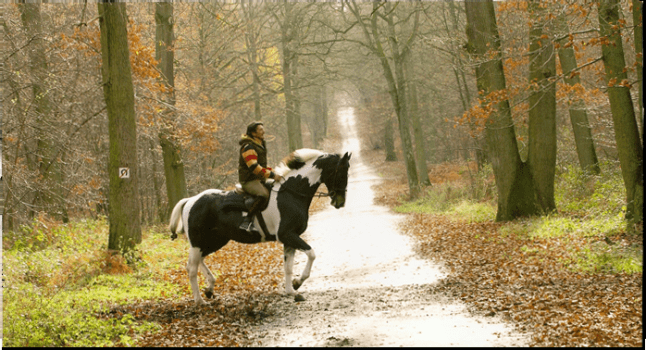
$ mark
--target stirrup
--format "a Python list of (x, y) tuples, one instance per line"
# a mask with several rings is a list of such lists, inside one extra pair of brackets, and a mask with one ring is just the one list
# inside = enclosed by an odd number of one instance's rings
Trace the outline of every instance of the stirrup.
[(247, 221), (249, 222), (244, 221), (240, 224), (239, 229), (243, 230), (250, 233), (256, 231), (257, 231), (254, 226), (252, 220)]

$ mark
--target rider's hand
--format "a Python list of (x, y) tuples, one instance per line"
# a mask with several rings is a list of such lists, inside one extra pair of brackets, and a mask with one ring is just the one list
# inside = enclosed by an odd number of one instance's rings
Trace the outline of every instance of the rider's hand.
[(279, 174), (275, 174), (274, 176), (274, 180), (279, 183), (281, 183), (281, 182), (284, 178), (280, 175)]

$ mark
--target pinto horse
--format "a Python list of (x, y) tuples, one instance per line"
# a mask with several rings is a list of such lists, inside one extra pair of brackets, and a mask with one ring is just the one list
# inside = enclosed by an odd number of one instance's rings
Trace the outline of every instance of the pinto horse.
[[(237, 197), (243, 203), (242, 195), (229, 191), (210, 189), (192, 197), (182, 199), (175, 206), (172, 212), (169, 227), (173, 238), (179, 233), (184, 232), (190, 243), (189, 256), (186, 267), (194, 299), (197, 305), (205, 305), (199, 291), (197, 273), (199, 267), (208, 280), (208, 288), (204, 291), (207, 298), (212, 298), (215, 278), (203, 261), (206, 256), (217, 251), (231, 240), (249, 244), (280, 240), (284, 247), (285, 293), (289, 295), (295, 295), (296, 291), (309, 276), (315, 255), (314, 250), (299, 236), (306, 230), (308, 223), (308, 210), (320, 184), (324, 183), (328, 189), (332, 205), (338, 209), (344, 206), (351, 154), (347, 153), (342, 156), (309, 149), (301, 149), (290, 153), (274, 171), (284, 177), (284, 182), (273, 184), (267, 206), (261, 213), (265, 223), (261, 226), (257, 215), (254, 219), (254, 224), (258, 231), (246, 232), (238, 228), (243, 219), (242, 207), (229, 204)], [(307, 263), (300, 277), (292, 281), (292, 275), (295, 250), (303, 251), (307, 257)]]

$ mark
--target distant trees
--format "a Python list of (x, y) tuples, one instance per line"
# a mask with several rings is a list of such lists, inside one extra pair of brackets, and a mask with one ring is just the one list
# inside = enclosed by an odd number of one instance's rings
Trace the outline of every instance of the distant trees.
[[(355, 17), (360, 28), (364, 35), (364, 41), (358, 43), (370, 51), (381, 63), (382, 73), (387, 83), (390, 96), (399, 124), (400, 135), (406, 166), (410, 198), (417, 198), (420, 193), (420, 187), (415, 156), (410, 133), (410, 124), (408, 110), (406, 86), (406, 79), (404, 75), (404, 68), (406, 59), (410, 52), (413, 41), (416, 37), (419, 23), (419, 9), (414, 8), (412, 12), (403, 12), (403, 19), (412, 21), (406, 29), (397, 33), (396, 27), (403, 27), (400, 16), (395, 17), (395, 9), (400, 4), (378, 3), (373, 3), (373, 8), (369, 15), (364, 15), (355, 1), (347, 3), (349, 9)], [(382, 41), (388, 44), (388, 50), (383, 46)], [(378, 24), (383, 20), (383, 28)]]
[[(369, 147), (384, 149), (389, 160), (405, 161), (411, 196), (419, 192), (428, 175), (426, 164), (462, 161), (483, 168), (485, 147), (498, 184), (499, 219), (553, 211), (555, 175), (577, 161), (588, 174), (598, 173), (604, 161), (620, 165), (626, 182), (628, 217), (641, 221), (641, 142), (638, 128), (643, 126), (641, 89), (642, 85), (641, 1), (597, 1), (599, 8), (580, 1), (535, 1), (483, 2), (275, 3), (184, 3), (128, 4), (127, 39), (134, 96), (134, 122), (137, 128), (136, 145), (137, 170), (140, 222), (157, 223), (180, 197), (209, 188), (224, 188), (236, 182), (234, 161), (239, 137), (248, 121), (260, 118), (269, 128), (270, 163), (275, 164), (292, 148), (320, 146), (331, 125), (326, 118), (340, 100), (371, 119), (362, 134), (369, 137)], [(47, 214), (59, 220), (107, 214), (110, 185), (109, 123), (103, 96), (102, 53), (98, 8), (81, 4), (16, 4), (7, 6), (0, 25), (4, 46), (0, 49), (3, 121), (3, 160), (5, 188), (4, 227), (11, 230)], [(496, 20), (497, 36), (488, 26)]]

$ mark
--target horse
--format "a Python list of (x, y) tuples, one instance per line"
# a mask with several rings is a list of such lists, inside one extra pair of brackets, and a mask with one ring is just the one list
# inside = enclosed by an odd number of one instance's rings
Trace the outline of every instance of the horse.
[[(169, 226), (173, 238), (177, 237), (177, 233), (184, 232), (190, 244), (188, 261), (186, 267), (194, 300), (197, 306), (206, 304), (199, 291), (197, 275), (198, 267), (206, 277), (209, 285), (204, 294), (208, 298), (212, 298), (215, 278), (204, 262), (205, 257), (223, 247), (231, 240), (243, 243), (252, 244), (270, 241), (278, 241), (283, 244), (285, 280), (285, 295), (297, 295), (296, 291), (309, 276), (315, 256), (313, 249), (299, 236), (306, 230), (308, 223), (308, 209), (321, 183), (325, 184), (329, 192), (325, 194), (331, 198), (330, 205), (338, 209), (345, 205), (345, 200), (351, 154), (347, 152), (342, 156), (311, 149), (300, 149), (288, 154), (274, 171), (284, 177), (282, 182), (270, 184), (270, 195), (265, 209), (261, 211), (261, 221), (257, 214), (253, 222), (258, 231), (245, 232), (238, 227), (243, 219), (244, 199), (241, 193), (216, 189), (208, 189), (194, 196), (182, 199), (174, 207), (172, 211)], [(307, 257), (307, 263), (299, 278), (292, 279), (295, 250), (303, 251)]]

